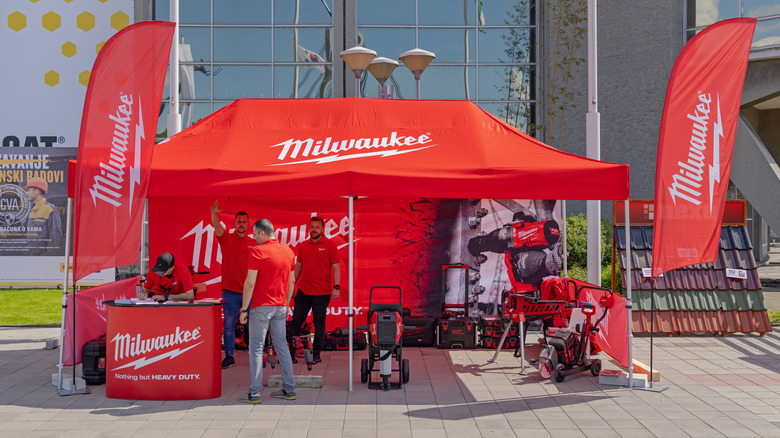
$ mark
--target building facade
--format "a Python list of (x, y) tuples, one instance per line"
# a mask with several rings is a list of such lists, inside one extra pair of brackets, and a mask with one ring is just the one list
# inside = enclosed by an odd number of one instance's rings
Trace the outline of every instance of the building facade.
[[(585, 115), (587, 111), (587, 0), (462, 0), (401, 0), (390, 2), (346, 0), (191, 0), (180, 4), (181, 42), (189, 48), (180, 59), (193, 78), (190, 84), (182, 83), (180, 96), (185, 127), (239, 98), (323, 98), (355, 96), (354, 76), (337, 54), (357, 44), (375, 50), (379, 56), (395, 59), (403, 52), (417, 47), (436, 53), (436, 58), (421, 76), (420, 97), (424, 99), (466, 99), (552, 146), (585, 156)], [(617, 0), (598, 0), (598, 104), (601, 121), (600, 159), (631, 165), (631, 198), (653, 198), (657, 144), (667, 82), (677, 56), (688, 39), (715, 21), (742, 16), (759, 18), (745, 85), (729, 196), (748, 199), (747, 219), (758, 261), (767, 257), (770, 227), (780, 231), (780, 214), (773, 195), (780, 187), (780, 173), (774, 159), (780, 152), (778, 115), (780, 87), (780, 2), (764, 0), (671, 0), (627, 3)], [(402, 64), (388, 80), (393, 98), (415, 98), (415, 80)], [(136, 21), (169, 18), (169, 0), (147, 0), (135, 2)], [(360, 97), (378, 97), (378, 82), (366, 72), (358, 85)], [(158, 135), (165, 136), (167, 107), (160, 115)], [(570, 202), (568, 212), (585, 211), (584, 202)], [(611, 218), (611, 203), (603, 202), (602, 217)]]

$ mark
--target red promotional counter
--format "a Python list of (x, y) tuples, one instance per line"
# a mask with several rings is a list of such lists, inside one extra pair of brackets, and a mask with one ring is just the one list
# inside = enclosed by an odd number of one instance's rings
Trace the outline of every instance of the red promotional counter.
[(221, 394), (221, 303), (189, 304), (118, 304), (113, 301), (106, 301), (107, 312), (106, 359), (106, 397), (135, 400), (192, 400), (218, 398)]

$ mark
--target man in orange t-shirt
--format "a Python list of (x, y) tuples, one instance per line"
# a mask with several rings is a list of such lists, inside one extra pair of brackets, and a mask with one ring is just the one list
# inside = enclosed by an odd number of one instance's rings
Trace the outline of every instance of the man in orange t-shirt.
[(289, 303), (292, 296), (294, 282), (291, 274), (294, 268), (295, 256), (290, 248), (280, 243), (275, 237), (272, 223), (266, 219), (261, 219), (254, 224), (253, 230), (255, 239), (258, 244), (251, 250), (247, 264), (248, 270), (243, 289), (243, 296), (239, 319), (242, 324), (247, 324), (250, 303), (252, 308), (250, 316), (249, 337), (250, 386), (248, 395), (238, 400), (249, 403), (261, 403), (260, 394), (262, 390), (264, 341), (269, 330), (281, 369), (283, 386), (281, 390), (272, 393), (271, 397), (292, 400), (296, 399), (292, 360), (286, 338), (286, 323)]
[(331, 298), (338, 299), (340, 287), (340, 259), (336, 245), (331, 241), (323, 236), (324, 220), (315, 216), (310, 219), (309, 224), (310, 240), (301, 243), (298, 248), (298, 256), (295, 268), (295, 278), (297, 282), (297, 290), (295, 297), (293, 315), (291, 323), (291, 338), (300, 335), (301, 328), (310, 310), (313, 316), (314, 333), (313, 352), (313, 360), (315, 364), (321, 362), (320, 353), (324, 344), (326, 324), (326, 312)]

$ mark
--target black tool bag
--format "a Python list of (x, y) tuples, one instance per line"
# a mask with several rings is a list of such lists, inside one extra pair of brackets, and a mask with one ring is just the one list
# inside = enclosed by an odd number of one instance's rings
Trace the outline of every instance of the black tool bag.
[(106, 339), (103, 335), (101, 338), (91, 340), (84, 344), (82, 355), (82, 374), (83, 378), (87, 384), (94, 385), (104, 384), (106, 381)]
[(403, 319), (404, 328), (402, 342), (402, 346), (421, 347), (429, 347), (435, 345), (436, 341), (435, 333), (436, 319), (430, 316), (408, 316)]
[[(348, 329), (340, 329), (338, 328), (333, 331), (327, 332), (323, 344), (323, 351), (345, 351), (349, 349), (349, 334)], [(365, 350), (367, 347), (367, 343), (366, 332), (361, 330), (355, 330), (353, 336), (353, 350)]]

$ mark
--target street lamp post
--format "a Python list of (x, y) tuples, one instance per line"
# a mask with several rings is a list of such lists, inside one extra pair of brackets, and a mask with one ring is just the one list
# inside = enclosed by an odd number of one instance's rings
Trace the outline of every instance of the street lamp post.
[(420, 100), (420, 76), (429, 64), (435, 57), (435, 53), (416, 48), (399, 55), (399, 59), (405, 64), (414, 75), (416, 82), (416, 91), (417, 99)]
[(385, 84), (386, 80), (390, 77), (399, 64), (397, 61), (382, 57), (377, 57), (371, 62), (367, 68), (372, 75), (379, 83), (379, 98), (392, 98), (393, 93), (387, 91), (387, 86)]
[(376, 56), (376, 52), (364, 47), (356, 46), (341, 52), (340, 56), (347, 64), (354, 73), (356, 80), (355, 93), (356, 97), (359, 97), (359, 87), (360, 79), (364, 71)]

